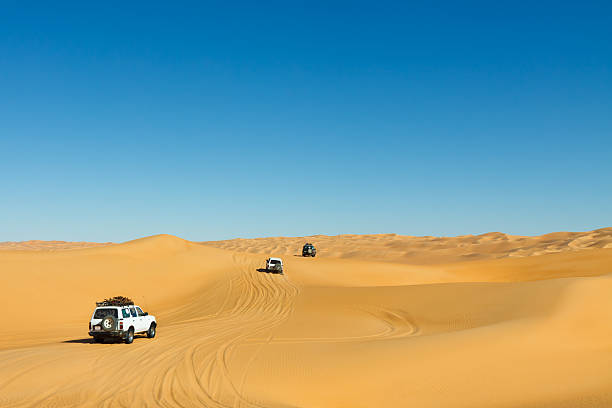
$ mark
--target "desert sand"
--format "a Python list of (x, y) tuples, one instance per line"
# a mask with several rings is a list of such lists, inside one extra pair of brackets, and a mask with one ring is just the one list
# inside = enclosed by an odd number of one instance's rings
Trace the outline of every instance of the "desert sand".
[(105, 243), (85, 242), (50, 241), (34, 240), (24, 241), (14, 242), (10, 241), (4, 242), (0, 242), (0, 250), (45, 250), (52, 251), (56, 250), (77, 249), (92, 247), (109, 245), (113, 243), (109, 242)]
[[(583, 233), (556, 233), (535, 237), (520, 237), (497, 233), (449, 238), (388, 235), (245, 239), (198, 243), (163, 234), (120, 244), (89, 245), (14, 244), (0, 252), (1, 289), (0, 304), (0, 407), (9, 407), (363, 407), (612, 407), (612, 227)], [(115, 295), (129, 296), (159, 320), (157, 338), (138, 336), (132, 344), (94, 344), (87, 335), (88, 323), (96, 300)], [(267, 256), (283, 256), (286, 270), (284, 276), (258, 272)], [(304, 242), (312, 242), (319, 249), (317, 258), (297, 257)]]

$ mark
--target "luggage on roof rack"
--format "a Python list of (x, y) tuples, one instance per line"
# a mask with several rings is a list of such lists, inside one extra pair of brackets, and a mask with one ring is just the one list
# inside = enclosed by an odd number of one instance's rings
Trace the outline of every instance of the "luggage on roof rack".
[(116, 296), (104, 300), (101, 302), (96, 302), (96, 306), (98, 307), (107, 306), (125, 306), (134, 305), (134, 302), (130, 299), (126, 297), (120, 296)]

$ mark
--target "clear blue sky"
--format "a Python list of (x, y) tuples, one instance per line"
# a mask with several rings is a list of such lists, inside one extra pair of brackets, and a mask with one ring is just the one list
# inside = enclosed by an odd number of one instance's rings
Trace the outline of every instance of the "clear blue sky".
[(612, 225), (612, 3), (548, 1), (456, 2), (159, 2), (155, 1), (59, 2), (2, 1), (0, 19), (0, 241), (34, 239), (120, 241), (164, 232), (195, 240), (264, 236), (355, 233), (395, 233), (415, 235), (454, 235), (495, 231), (520, 234), (536, 234), (560, 230), (585, 230)]

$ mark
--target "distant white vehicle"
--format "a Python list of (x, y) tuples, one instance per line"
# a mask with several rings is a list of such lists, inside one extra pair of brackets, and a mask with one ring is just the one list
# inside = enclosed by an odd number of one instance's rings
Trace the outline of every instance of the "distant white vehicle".
[(135, 333), (146, 333), (147, 337), (151, 338), (155, 337), (157, 324), (155, 316), (142, 311), (141, 307), (134, 305), (126, 305), (124, 306), (99, 306), (95, 308), (89, 323), (89, 335), (92, 336), (95, 342), (102, 342), (106, 339), (120, 339), (124, 340), (126, 344), (132, 344)]
[(273, 273), (283, 273), (283, 263), (281, 258), (271, 258), (273, 257), (266, 259), (266, 270)]

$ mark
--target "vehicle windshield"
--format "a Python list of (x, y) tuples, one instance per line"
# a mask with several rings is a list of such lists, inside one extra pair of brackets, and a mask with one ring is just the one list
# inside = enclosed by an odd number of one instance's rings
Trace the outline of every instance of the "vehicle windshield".
[(269, 262), (271, 263), (269, 264), (274, 265), (278, 265), (282, 262), (274, 260), (273, 260)]
[(94, 314), (94, 319), (102, 319), (108, 315), (110, 315), (116, 318), (118, 317), (118, 314), (117, 309), (113, 308), (97, 308)]

